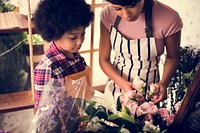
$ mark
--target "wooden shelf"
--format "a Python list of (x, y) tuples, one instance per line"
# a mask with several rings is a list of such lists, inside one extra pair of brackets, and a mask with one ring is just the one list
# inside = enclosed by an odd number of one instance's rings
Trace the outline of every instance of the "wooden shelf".
[[(0, 94), (0, 113), (10, 112), (11, 111), (15, 111), (23, 109), (33, 108), (34, 106), (32, 91), (31, 90), (29, 91), (18, 92), (5, 94)], [(22, 32), (28, 32), (28, 21), (27, 16), (23, 15), (18, 12), (6, 12), (4, 13), (0, 13), (0, 35), (3, 34), (7, 33)], [(33, 23), (31, 24), (32, 30), (34, 33), (34, 25)]]
[[(8, 12), (4, 13), (0, 13), (0, 33), (4, 33), (19, 32), (28, 31), (28, 21), (27, 17), (23, 15), (18, 12)], [(32, 23), (32, 28), (34, 27)]]
[(5, 94), (1, 94), (0, 97), (0, 113), (10, 112), (11, 111), (15, 111), (23, 109), (33, 108), (34, 106), (33, 98), (32, 93), (31, 91), (22, 91), (24, 92), (20, 92)]

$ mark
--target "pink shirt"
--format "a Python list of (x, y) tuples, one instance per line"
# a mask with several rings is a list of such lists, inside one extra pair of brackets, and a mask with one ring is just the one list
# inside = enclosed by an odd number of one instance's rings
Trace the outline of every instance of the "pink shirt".
[[(168, 6), (156, 0), (154, 0), (154, 2), (152, 14), (152, 21), (153, 35), (156, 40), (157, 51), (160, 56), (163, 52), (164, 48), (163, 49), (164, 43), (164, 38), (165, 38), (181, 30), (183, 26), (182, 20), (177, 12)], [(145, 38), (146, 37), (145, 30), (145, 18), (144, 13), (141, 13), (141, 14), (137, 20), (133, 22), (125, 21), (127, 20), (121, 19), (121, 20), (118, 26), (118, 29), (122, 35), (131, 39)], [(100, 18), (101, 16), (101, 20), (105, 26), (109, 29), (114, 23), (117, 15), (113, 7), (109, 4), (105, 6), (101, 13)]]

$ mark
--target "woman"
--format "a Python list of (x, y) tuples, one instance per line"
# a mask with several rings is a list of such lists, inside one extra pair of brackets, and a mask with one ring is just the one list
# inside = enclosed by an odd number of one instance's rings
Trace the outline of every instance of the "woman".
[[(156, 82), (159, 86), (159, 91), (157, 95), (150, 99), (156, 103), (157, 103), (167, 98), (167, 87), (176, 69), (179, 64), (180, 56), (179, 48), (180, 46), (181, 30), (183, 26), (182, 21), (178, 13), (174, 10), (168, 6), (156, 0), (106, 0), (110, 3), (102, 10), (101, 15), (101, 21), (100, 26), (101, 32), (99, 54), (99, 59), (101, 68), (110, 79), (114, 83), (107, 88), (111, 91), (114, 96), (118, 96), (122, 92), (127, 92), (136, 89), (132, 83), (134, 77), (139, 76), (149, 85)], [(160, 57), (164, 52), (165, 47), (166, 49), (166, 57), (162, 77), (159, 76), (159, 65)], [(112, 49), (115, 53), (114, 62), (112, 64), (110, 58)], [(143, 101), (144, 97), (138, 94), (135, 98), (139, 101)]]

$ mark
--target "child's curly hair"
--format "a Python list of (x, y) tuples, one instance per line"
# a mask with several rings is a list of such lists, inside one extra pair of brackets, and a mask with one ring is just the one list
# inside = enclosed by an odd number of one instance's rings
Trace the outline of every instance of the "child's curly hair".
[(91, 9), (90, 5), (85, 2), (85, 0), (42, 0), (39, 4), (37, 9), (34, 14), (34, 21), (36, 32), (41, 35), (44, 40), (49, 41), (55, 40), (60, 38), (65, 32), (68, 32), (75, 28), (82, 27), (80, 26), (87, 27), (88, 27), (90, 23), (93, 19), (94, 15), (93, 11)]

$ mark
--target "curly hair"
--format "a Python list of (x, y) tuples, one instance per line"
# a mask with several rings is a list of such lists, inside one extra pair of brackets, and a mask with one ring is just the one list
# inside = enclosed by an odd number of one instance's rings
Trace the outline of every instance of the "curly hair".
[(106, 1), (111, 3), (114, 4), (124, 6), (135, 6), (136, 3), (142, 0), (106, 0)]
[(66, 32), (68, 32), (74, 29), (82, 26), (83, 27), (87, 27), (89, 26), (91, 21), (93, 21), (94, 15), (93, 11), (91, 9), (90, 5), (85, 2), (85, 0), (41, 0), (34, 14), (34, 18), (33, 19), (35, 27), (36, 32), (41, 35), (42, 38), (47, 41), (50, 41), (58, 39)]

